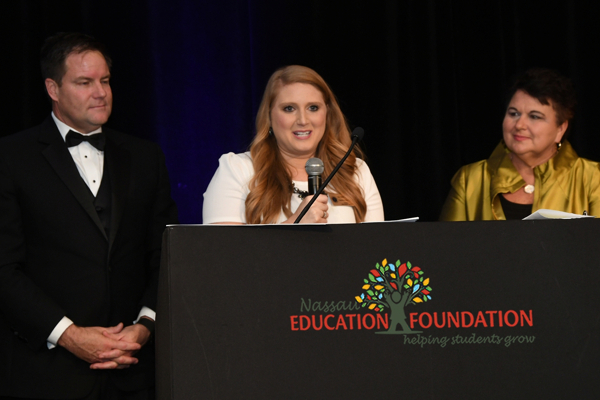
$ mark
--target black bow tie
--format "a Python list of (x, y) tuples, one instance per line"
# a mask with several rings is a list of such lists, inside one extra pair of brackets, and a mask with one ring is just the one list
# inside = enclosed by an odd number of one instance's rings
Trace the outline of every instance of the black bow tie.
[(96, 134), (90, 135), (85, 136), (71, 130), (70, 130), (66, 136), (66, 143), (68, 147), (78, 146), (81, 142), (86, 141), (99, 150), (103, 151), (105, 147), (105, 134), (102, 132)]

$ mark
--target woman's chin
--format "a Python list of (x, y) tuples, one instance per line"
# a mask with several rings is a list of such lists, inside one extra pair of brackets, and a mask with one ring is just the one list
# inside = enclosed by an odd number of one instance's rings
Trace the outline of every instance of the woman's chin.
[(528, 152), (533, 151), (530, 140), (529, 142), (520, 141), (516, 141), (512, 140), (514, 141), (506, 142), (506, 144), (507, 148), (513, 153), (519, 155), (519, 154), (523, 154)]

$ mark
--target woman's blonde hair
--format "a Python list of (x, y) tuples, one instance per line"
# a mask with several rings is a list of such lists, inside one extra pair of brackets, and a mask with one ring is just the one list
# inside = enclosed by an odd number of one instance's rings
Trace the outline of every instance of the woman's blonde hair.
[[(278, 69), (269, 79), (256, 118), (256, 135), (250, 147), (255, 173), (249, 184), (250, 192), (246, 199), (246, 223), (251, 224), (264, 224), (277, 222), (282, 209), (287, 218), (293, 214), (290, 209), (291, 197), (293, 191), (291, 174), (281, 155), (274, 135), (270, 135), (270, 114), (274, 100), (283, 86), (294, 83), (310, 84), (321, 92), (327, 108), (326, 125), (325, 132), (314, 154), (324, 162), (324, 178), (328, 176), (347, 151), (352, 142), (347, 122), (333, 93), (321, 76), (311, 69), (303, 66), (293, 65)], [(353, 207), (357, 223), (365, 220), (366, 204), (363, 193), (355, 178), (357, 156), (362, 157), (361, 151), (357, 146), (329, 184), (326, 192), (330, 194), (335, 193), (336, 205), (348, 205)]]

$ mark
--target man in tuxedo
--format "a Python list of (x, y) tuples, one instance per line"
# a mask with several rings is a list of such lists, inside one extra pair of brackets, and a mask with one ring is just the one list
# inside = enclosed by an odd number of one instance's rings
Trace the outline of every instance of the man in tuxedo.
[(41, 399), (148, 399), (154, 396), (154, 350), (150, 340), (154, 324), (162, 233), (167, 224), (177, 223), (177, 212), (172, 199), (163, 155), (157, 145), (104, 127), (111, 113), (110, 62), (103, 45), (87, 35), (75, 33), (61, 33), (47, 39), (41, 52), (42, 70), (47, 92), (52, 102), (52, 114), (40, 125), (0, 140), (0, 399), (26, 398)]

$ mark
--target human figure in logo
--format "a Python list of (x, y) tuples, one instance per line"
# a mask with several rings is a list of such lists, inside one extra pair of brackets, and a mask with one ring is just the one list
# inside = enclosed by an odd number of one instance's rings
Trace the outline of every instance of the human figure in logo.
[[(405, 307), (408, 305), (411, 294), (407, 291), (403, 291), (402, 294), (397, 291), (393, 291), (390, 295), (387, 291), (384, 296), (384, 297), (390, 309), (390, 323), (388, 332), (397, 334), (406, 333), (421, 333), (421, 331), (413, 331), (407, 323), (406, 318)], [(399, 332), (397, 328), (398, 324), (402, 328)]]

